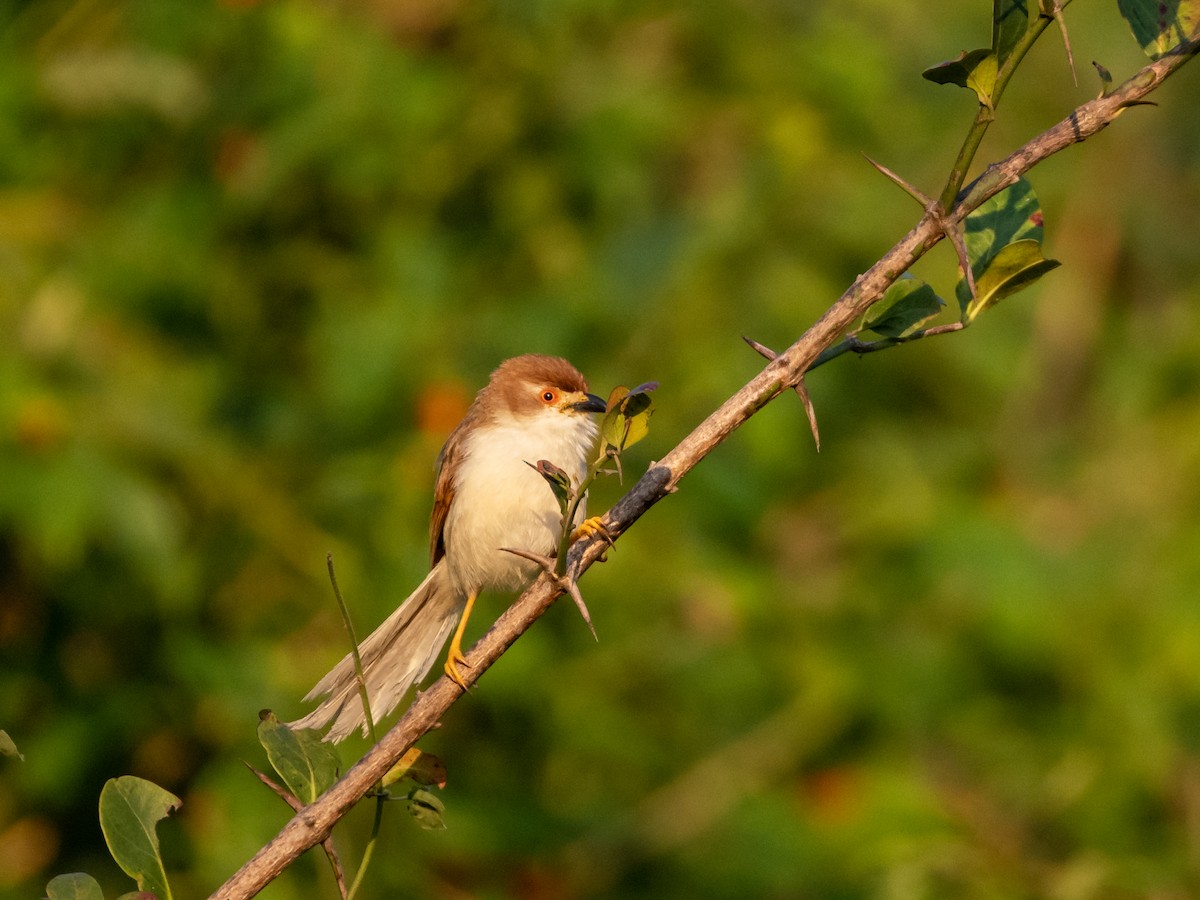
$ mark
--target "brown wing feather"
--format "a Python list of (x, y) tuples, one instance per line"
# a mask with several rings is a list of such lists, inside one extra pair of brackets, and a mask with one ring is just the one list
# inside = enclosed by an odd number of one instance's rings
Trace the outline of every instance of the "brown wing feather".
[(444, 529), (447, 516), (454, 495), (452, 473), (456, 467), (458, 452), (458, 443), (455, 439), (459, 432), (458, 428), (451, 435), (439, 454), (430, 527), (430, 549), (431, 567), (437, 564), (445, 554)]
[(430, 527), (430, 545), (431, 567), (437, 564), (445, 554), (444, 529), (448, 513), (454, 497), (454, 474), (458, 470), (463, 451), (463, 438), (472, 421), (478, 417), (477, 406), (473, 405), (464, 418), (449, 435), (438, 456), (433, 505)]

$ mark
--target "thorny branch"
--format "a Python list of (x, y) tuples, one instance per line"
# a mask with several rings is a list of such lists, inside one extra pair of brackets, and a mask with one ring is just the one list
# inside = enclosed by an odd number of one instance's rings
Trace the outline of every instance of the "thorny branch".
[[(654, 504), (676, 490), (682, 477), (767, 403), (798, 385), (813, 362), (921, 256), (945, 237), (946, 219), (955, 224), (1043, 160), (1100, 132), (1126, 108), (1155, 91), (1166, 79), (1200, 51), (1200, 39), (1194, 37), (1145, 67), (1109, 94), (1085, 103), (1003, 160), (992, 165), (960, 192), (943, 220), (927, 212), (914, 228), (853, 284), (810, 329), (711, 414), (661, 460), (654, 464), (602, 520), (609, 537), (582, 538), (571, 547), (570, 570), (582, 574)], [(306, 850), (323, 842), (343, 815), (358, 802), (419, 738), (434, 727), (464, 691), (445, 676), (419, 695), (395, 726), (325, 794), (297, 813), (272, 840), (212, 895), (221, 900), (243, 900), (254, 896)], [(467, 684), (473, 684), (551, 605), (565, 587), (544, 574), (514, 602), (467, 654)]]

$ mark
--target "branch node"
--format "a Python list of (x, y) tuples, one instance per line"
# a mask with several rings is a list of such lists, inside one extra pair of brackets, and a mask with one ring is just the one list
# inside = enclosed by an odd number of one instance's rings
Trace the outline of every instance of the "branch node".
[(577, 563), (568, 573), (561, 575), (557, 572), (556, 561), (551, 557), (523, 550), (508, 548), (499, 548), (503, 551), (527, 559), (539, 565), (559, 591), (567, 594), (571, 597), (594, 638), (598, 641), (598, 637), (588, 609), (577, 584)]
[[(817, 452), (820, 452), (820, 438), (815, 409), (805, 383), (803, 374), (791, 387), (800, 398), (805, 410), (806, 414), (814, 440)], [(753, 349), (769, 361), (773, 361), (778, 358), (778, 353), (766, 346), (744, 335), (743, 340)]]

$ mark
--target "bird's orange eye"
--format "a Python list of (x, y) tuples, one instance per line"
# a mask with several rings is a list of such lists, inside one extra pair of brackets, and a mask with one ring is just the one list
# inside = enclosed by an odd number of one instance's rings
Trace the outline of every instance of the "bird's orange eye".
[(546, 389), (541, 392), (540, 399), (546, 404), (552, 404), (558, 399), (558, 395), (556, 391), (552, 389)]

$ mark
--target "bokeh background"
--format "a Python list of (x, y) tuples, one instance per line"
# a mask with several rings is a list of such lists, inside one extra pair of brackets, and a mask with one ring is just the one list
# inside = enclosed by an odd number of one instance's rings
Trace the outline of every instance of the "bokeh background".
[[(132, 887), (105, 852), (95, 807), (105, 779), (133, 772), (181, 795), (184, 809), (160, 828), (178, 897), (205, 897), (278, 830), (288, 812), (240, 763), (266, 764), (254, 734), (260, 707), (298, 716), (301, 696), (345, 648), (324, 565), (330, 551), (364, 633), (424, 575), (433, 455), (497, 362), (527, 350), (568, 355), (600, 391), (658, 379), (652, 432), (625, 463), (636, 476), (762, 365), (740, 336), (785, 347), (917, 219), (919, 209), (864, 162), (865, 153), (936, 193), (975, 109), (971, 93), (922, 81), (921, 69), (989, 41), (990, 3), (872, 1), (400, 0), (7, 0), (0, 5), (0, 720), (26, 758), (0, 761), (0, 897), (37, 898), (52, 874), (87, 869), (112, 897)], [(424, 832), (394, 805), (362, 897), (1186, 898), (1200, 892), (1200, 75), (1192, 66), (1101, 135), (1035, 169), (1049, 254), (1064, 266), (960, 334), (826, 366), (809, 379), (824, 437), (818, 456), (798, 401), (780, 398), (688, 476), (583, 582), (601, 639), (595, 644), (569, 603), (552, 609), (423, 744), (447, 763), (446, 831)], [(1080, 85), (1073, 84), (1060, 37), (1050, 30), (1010, 89), (979, 159), (998, 158), (1099, 91), (1093, 58), (1122, 79), (1146, 61), (1112, 2), (1067, 9)], [(335, 895), (324, 859), (311, 853), (262, 895), (283, 900)], [(917, 270), (952, 299), (955, 262), (944, 246)], [(370, 826), (364, 807), (336, 836), (352, 871)], [(612, 480), (594, 491), (593, 509), (610, 506), (622, 489)], [(505, 603), (492, 597), (477, 611), (477, 629)]]

